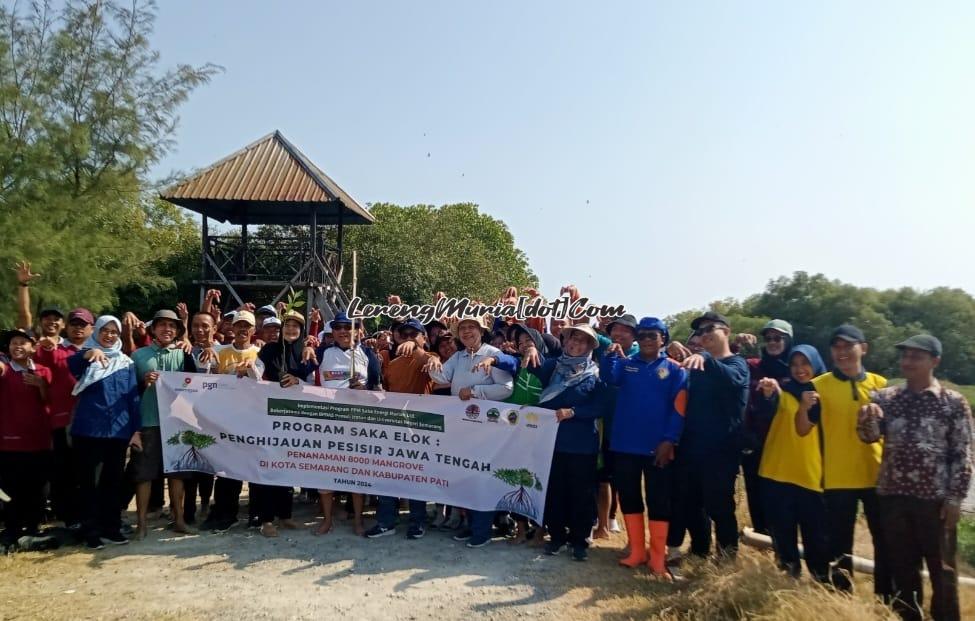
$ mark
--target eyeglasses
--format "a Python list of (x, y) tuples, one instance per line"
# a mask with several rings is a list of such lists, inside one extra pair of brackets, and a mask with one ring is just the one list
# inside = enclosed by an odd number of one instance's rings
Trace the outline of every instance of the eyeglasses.
[(716, 323), (712, 323), (698, 329), (694, 331), (694, 336), (701, 336), (705, 334), (708, 334), (723, 326), (723, 324)]
[(662, 334), (657, 331), (639, 331), (636, 335), (636, 340), (657, 340), (662, 338)]

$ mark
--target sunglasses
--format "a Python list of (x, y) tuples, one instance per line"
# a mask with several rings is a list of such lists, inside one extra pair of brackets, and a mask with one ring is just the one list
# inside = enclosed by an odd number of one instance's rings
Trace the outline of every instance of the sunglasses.
[(693, 334), (696, 336), (701, 336), (705, 334), (708, 334), (723, 326), (723, 324), (713, 323), (695, 330)]
[(639, 331), (636, 335), (636, 340), (657, 340), (662, 338), (662, 334), (657, 331)]
[(419, 335), (419, 331), (411, 330), (409, 331), (400, 331), (400, 336), (405, 339), (411, 339), (415, 338)]

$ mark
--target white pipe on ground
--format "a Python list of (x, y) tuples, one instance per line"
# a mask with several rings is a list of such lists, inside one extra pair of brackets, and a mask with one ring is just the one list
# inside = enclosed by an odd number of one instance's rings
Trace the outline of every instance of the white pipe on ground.
[[(743, 539), (745, 543), (753, 547), (761, 549), (772, 549), (772, 541), (770, 537), (756, 532), (750, 527), (743, 528)], [(873, 575), (874, 571), (874, 563), (872, 560), (853, 555), (853, 561), (854, 571)], [(959, 576), (958, 581), (960, 585), (971, 586), (975, 586), (975, 578), (964, 576)], [(924, 578), (930, 578), (928, 573), (925, 569), (922, 573)], [(803, 548), (800, 544), (799, 549), (800, 555), (803, 555)]]

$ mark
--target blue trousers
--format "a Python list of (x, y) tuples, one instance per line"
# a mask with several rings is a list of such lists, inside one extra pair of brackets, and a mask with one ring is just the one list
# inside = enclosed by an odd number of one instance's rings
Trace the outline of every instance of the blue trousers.
[[(384, 528), (393, 528), (396, 524), (397, 520), (399, 499), (394, 497), (380, 496), (378, 500), (377, 515), (377, 523)], [(409, 525), (412, 526), (424, 527), (426, 519), (426, 505), (425, 501), (411, 499), (409, 501)]]

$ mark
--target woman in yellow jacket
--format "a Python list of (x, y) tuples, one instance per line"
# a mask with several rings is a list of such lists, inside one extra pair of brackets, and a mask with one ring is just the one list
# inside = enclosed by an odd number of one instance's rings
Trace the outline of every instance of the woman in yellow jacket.
[(796, 428), (796, 416), (798, 412), (820, 407), (809, 395), (815, 391), (811, 380), (825, 371), (825, 366), (816, 349), (808, 345), (797, 345), (790, 350), (788, 357), (791, 377), (780, 385), (774, 378), (762, 378), (758, 386), (764, 398), (758, 405), (757, 414), (772, 417), (758, 472), (765, 504), (764, 508), (780, 567), (797, 578), (801, 572), (797, 535), (801, 531), (807, 568), (815, 579), (822, 582), (828, 582), (829, 552), (827, 542), (827, 515), (823, 492), (823, 463), (821, 442), (818, 428), (801, 437)]

